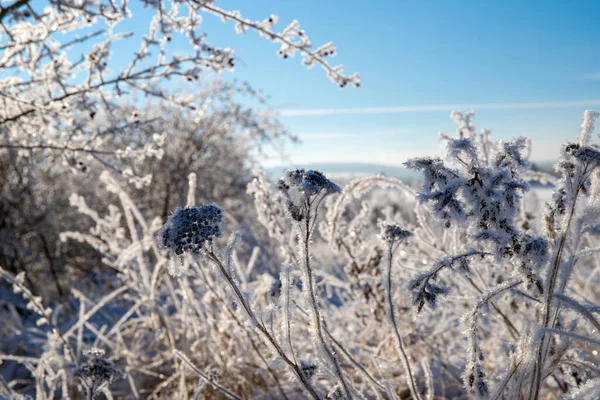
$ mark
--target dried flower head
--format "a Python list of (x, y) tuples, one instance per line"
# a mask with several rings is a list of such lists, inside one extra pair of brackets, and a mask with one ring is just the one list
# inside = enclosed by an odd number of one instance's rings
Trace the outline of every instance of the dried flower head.
[(321, 172), (312, 170), (297, 169), (284, 171), (283, 177), (279, 180), (277, 186), (284, 196), (287, 202), (287, 209), (291, 218), (296, 221), (303, 221), (313, 204), (316, 204), (317, 208), (321, 200), (330, 194), (341, 193), (342, 189), (336, 184), (330, 180)]
[(294, 170), (285, 170), (282, 178), (278, 181), (278, 186), (281, 190), (298, 191), (306, 198), (316, 195), (323, 191), (327, 194), (341, 193), (341, 189), (337, 184), (326, 178), (324, 174), (319, 171), (311, 170), (298, 169)]
[(91, 393), (92, 396), (99, 391), (111, 383), (116, 379), (120, 379), (124, 376), (123, 372), (113, 366), (113, 363), (104, 358), (104, 351), (97, 348), (93, 348), (84, 353), (84, 360), (75, 370), (74, 375), (79, 378), (88, 393)]
[(574, 154), (575, 158), (584, 163), (600, 163), (600, 151), (596, 148), (589, 146), (585, 146), (578, 149)]
[(193, 207), (177, 208), (174, 213), (170, 215), (167, 221), (158, 234), (164, 248), (175, 252), (176, 256), (185, 253), (199, 253), (207, 241), (211, 241), (215, 237), (222, 237), (221, 225), (224, 220), (224, 212), (222, 208), (214, 204), (209, 204), (203, 206)]
[(307, 361), (301, 360), (299, 364), (300, 369), (304, 377), (308, 380), (309, 380), (314, 376), (318, 369), (318, 366), (315, 362), (311, 361)]
[(381, 232), (379, 236), (382, 241), (390, 245), (400, 242), (404, 241), (413, 235), (411, 232), (402, 229), (398, 226), (393, 224), (389, 224), (384, 222), (385, 223), (381, 223)]

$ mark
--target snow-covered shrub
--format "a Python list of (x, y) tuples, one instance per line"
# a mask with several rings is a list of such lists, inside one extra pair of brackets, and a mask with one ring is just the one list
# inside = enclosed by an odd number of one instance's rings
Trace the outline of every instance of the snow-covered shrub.
[[(0, 245), (6, 250), (0, 253), (0, 264), (13, 273), (27, 269), (30, 284), (49, 279), (55, 284), (31, 289), (55, 297), (64, 297), (70, 282), (59, 282), (66, 272), (85, 280), (96, 279), (85, 272), (98, 269), (99, 259), (89, 252), (61, 247), (56, 239), (60, 230), (83, 229), (68, 212), (68, 197), (75, 187), (93, 187), (101, 170), (108, 168), (147, 192), (143, 194), (151, 207), (161, 207), (163, 216), (180, 204), (178, 196), (185, 191), (183, 183), (189, 170), (209, 166), (214, 170), (228, 170), (227, 179), (208, 170), (202, 182), (211, 190), (210, 196), (238, 197), (252, 166), (252, 157), (247, 155), (266, 143), (287, 136), (268, 110), (247, 107), (248, 103), (261, 103), (265, 100), (251, 87), (206, 79), (210, 73), (232, 71), (237, 61), (233, 49), (215, 47), (209, 43), (201, 21), (208, 15), (233, 24), (238, 32), (253, 31), (280, 46), (278, 53), (283, 59), (300, 53), (306, 66), (319, 65), (336, 85), (359, 84), (359, 75), (345, 76), (342, 66), (332, 66), (329, 61), (336, 52), (332, 42), (315, 49), (296, 20), (279, 30), (276, 16), (272, 15), (261, 21), (248, 20), (237, 11), (224, 10), (214, 1), (64, 1), (4, 1), (0, 7), (1, 24), (0, 89), (3, 95), (0, 111)], [(233, 101), (233, 92), (244, 92), (253, 97), (248, 101)], [(224, 141), (236, 142), (233, 151), (223, 151)], [(125, 42), (138, 48), (133, 52), (122, 51)], [(71, 169), (78, 176), (69, 178), (62, 169)], [(155, 183), (168, 179), (168, 184), (149, 185), (151, 175)], [(245, 214), (239, 207), (230, 213)], [(180, 171), (180, 179), (171, 178)], [(127, 32), (133, 26), (136, 32)]]
[[(203, 202), (218, 201), (225, 205), (239, 228), (251, 223), (251, 213), (247, 210), (246, 186), (256, 161), (265, 149), (284, 145), (294, 139), (277, 121), (265, 100), (246, 85), (214, 81), (194, 94), (196, 101), (205, 105), (200, 121), (195, 114), (174, 109), (166, 100), (143, 107), (125, 102), (107, 120), (94, 120), (88, 124), (89, 129), (110, 132), (110, 126), (118, 126), (135, 111), (142, 122), (129, 124), (107, 141), (133, 155), (125, 160), (105, 154), (104, 161), (122, 164), (116, 178), (134, 186), (131, 196), (137, 205), (150, 215), (166, 217), (173, 208), (184, 205), (189, 171), (196, 171), (199, 184), (198, 197)], [(71, 174), (65, 171), (53, 155), (45, 152), (33, 152), (28, 158), (18, 157), (15, 150), (0, 150), (0, 244), (0, 264), (11, 273), (26, 272), (31, 291), (48, 299), (66, 300), (69, 286), (76, 281), (88, 281), (93, 287), (101, 278), (96, 272), (106, 273), (98, 255), (86, 247), (63, 244), (57, 238), (62, 230), (89, 230), (90, 221), (80, 218), (68, 199), (73, 192), (85, 197), (91, 208), (101, 208), (111, 200), (104, 190), (98, 190), (97, 182), (105, 166), (94, 162), (93, 156), (86, 160), (86, 170)], [(154, 137), (161, 142), (158, 154), (146, 156), (147, 138)], [(262, 243), (252, 242), (249, 234), (245, 236), (249, 244), (244, 246), (245, 252)], [(249, 100), (263, 105), (251, 107), (243, 103)], [(260, 257), (269, 253), (263, 245)], [(49, 281), (52, 285), (39, 285)]]

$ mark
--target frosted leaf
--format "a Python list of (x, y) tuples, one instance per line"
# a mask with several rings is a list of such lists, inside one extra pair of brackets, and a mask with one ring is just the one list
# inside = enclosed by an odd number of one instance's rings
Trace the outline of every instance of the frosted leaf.
[(26, 272), (22, 271), (15, 276), (15, 280), (20, 284), (23, 285), (25, 282), (25, 273)]

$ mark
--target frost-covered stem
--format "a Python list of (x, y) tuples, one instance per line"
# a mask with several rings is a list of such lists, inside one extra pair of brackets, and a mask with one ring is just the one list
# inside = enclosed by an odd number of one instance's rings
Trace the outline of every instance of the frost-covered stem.
[[(545, 291), (542, 328), (544, 330), (549, 327), (551, 312), (551, 303), (554, 296), (553, 292), (555, 287), (561, 262), (562, 254), (570, 227), (575, 211), (577, 200), (581, 185), (577, 181), (577, 187), (572, 200), (567, 221), (561, 234), (555, 256), (552, 261), (551, 268)], [(543, 332), (538, 344), (536, 360), (534, 366), (534, 374), (531, 385), (530, 396), (530, 400), (537, 399), (539, 394), (541, 383), (545, 358), (544, 350), (546, 343), (546, 337)]]
[(290, 353), (293, 360), (297, 365), (297, 361), (292, 340), (290, 310), (289, 311), (290, 303), (290, 288), (291, 282), (290, 273), (290, 269), (287, 265), (282, 275), (282, 291), (281, 295), (283, 302), (282, 308), (283, 314), (283, 325), (285, 333), (285, 339), (288, 344)]
[(417, 400), (421, 400), (421, 399), (417, 384), (412, 371), (407, 353), (406, 347), (396, 320), (395, 311), (392, 296), (392, 277), (393, 243), (389, 242), (387, 246), (388, 255), (387, 259), (386, 272), (384, 280), (385, 287), (386, 305), (387, 303), (389, 321), (392, 327), (397, 343), (397, 350), (406, 371), (406, 379), (412, 396)]
[(563, 303), (570, 307), (575, 311), (586, 317), (589, 322), (600, 332), (600, 323), (588, 309), (583, 306), (575, 300), (567, 296), (558, 293), (553, 296), (558, 299)]
[(512, 278), (497, 286), (486, 290), (480, 297), (470, 313), (466, 315), (467, 327), (467, 331), (469, 338), (469, 345), (467, 361), (467, 371), (464, 376), (465, 380), (464, 383), (465, 387), (474, 387), (477, 391), (478, 396), (482, 398), (486, 397), (488, 393), (488, 387), (485, 381), (485, 376), (483, 358), (481, 353), (481, 349), (477, 335), (477, 325), (481, 310), (486, 304), (490, 303), (492, 298), (523, 283), (523, 280), (519, 278)]
[(19, 150), (49, 150), (65, 152), (66, 151), (77, 153), (99, 154), (102, 155), (115, 155), (117, 151), (100, 150), (83, 147), (72, 147), (67, 145), (63, 146), (49, 145), (48, 144), (34, 145), (14, 144), (10, 143), (0, 143), (0, 148), (12, 149)]
[[(218, 301), (222, 303), (225, 309), (231, 317), (241, 329), (245, 331), (253, 349), (257, 355), (263, 362), (276, 383), (279, 391), (284, 399), (288, 399), (275, 372), (263, 355), (252, 337), (252, 332), (247, 330), (226, 301), (223, 298), (214, 288), (210, 283), (202, 268), (198, 268), (205, 284), (209, 290), (215, 297)], [(295, 358), (293, 362), (296, 362)]]
[(261, 334), (265, 340), (269, 342), (276, 351), (281, 359), (289, 366), (306, 389), (315, 400), (320, 400), (321, 398), (301, 371), (298, 365), (289, 359), (281, 347), (265, 326), (257, 319), (239, 288), (227, 271), (225, 267), (215, 254), (211, 251), (208, 255), (209, 259), (215, 263), (238, 299), (252, 323)]
[[(85, 323), (102, 308), (109, 302), (131, 288), (125, 285), (118, 288), (112, 292), (106, 295), (99, 301), (95, 303), (88, 300), (93, 306), (90, 310), (82, 314), (78, 321), (74, 324), (65, 332), (64, 336), (69, 337), (77, 330), (82, 329)], [(82, 300), (82, 307), (79, 309), (84, 309), (83, 304), (84, 306), (83, 300), (85, 300), (84, 296), (77, 290), (73, 289), (73, 293)]]
[(241, 398), (222, 386), (217, 383), (213, 380), (208, 377), (187, 358), (184, 354), (177, 350), (174, 350), (174, 355), (179, 358), (182, 362), (192, 369), (198, 376), (202, 377), (205, 381), (219, 390), (230, 398), (237, 400), (241, 400)]
[[(76, 354), (78, 359), (81, 357), (83, 344), (83, 337), (84, 325), (83, 323), (79, 326), (77, 334), (77, 339)], [(85, 313), (85, 303), (83, 299), (80, 299), (79, 314), (79, 321), (83, 321)]]
[(144, 255), (143, 246), (139, 238), (132, 214), (132, 208), (129, 207), (130, 203), (121, 188), (119, 186), (120, 191), (119, 196), (122, 203), (126, 221), (130, 234), (132, 243), (137, 247), (137, 259), (142, 280), (143, 285), (146, 289), (150, 289), (150, 276), (148, 268), (145, 261)]
[(192, 172), (188, 175), (188, 191), (186, 205), (189, 207), (193, 207), (195, 204), (195, 195), (197, 184), (197, 177), (196, 173)]
[(241, 292), (238, 286), (234, 281), (229, 272), (228, 272), (223, 264), (213, 252), (209, 252), (209, 257), (217, 266), (222, 274), (225, 278), (243, 307), (247, 314), (250, 318), (253, 325), (257, 326), (261, 326), (256, 317), (254, 313), (251, 309), (244, 296)]
[(491, 399), (493, 400), (497, 400), (501, 395), (503, 393), (504, 389), (509, 382), (515, 374), (518, 369), (522, 363), (523, 360), (521, 359), (514, 365), (510, 372), (505, 378), (499, 385), (497, 388), (495, 393)]
[(351, 354), (346, 351), (342, 344), (335, 339), (325, 326), (324, 330), (334, 345), (347, 357), (350, 362), (370, 383), (373, 389), (377, 392), (381, 392), (385, 393), (385, 388), (364, 368), (358, 361), (353, 358)]
[[(325, 325), (323, 329), (333, 344), (338, 348), (340, 352), (344, 354), (353, 366), (363, 375), (365, 379), (369, 381), (375, 391), (379, 391), (385, 394), (386, 388), (381, 384), (356, 360), (354, 358), (351, 354), (347, 352), (342, 343), (339, 342), (331, 333)], [(305, 316), (309, 316), (307, 312), (296, 303), (296, 306), (300, 312), (302, 312)]]
[(4, 7), (0, 6), (0, 22), (2, 22), (6, 16), (11, 14), (14, 11), (30, 2), (30, 0), (16, 0), (15, 2)]
[(11, 395), (16, 394), (10, 387), (1, 375), (0, 376), (0, 387), (3, 388), (4, 392), (8, 395)]
[(208, 2), (193, 0), (198, 6), (215, 14), (221, 17), (231, 19), (236, 22), (248, 26), (272, 39), (284, 44), (297, 50), (319, 64), (330, 74), (342, 80), (346, 79), (342, 74), (332, 67), (325, 61), (315, 53), (311, 51), (306, 47), (297, 44), (276, 33), (248, 20), (245, 20), (231, 13), (217, 7), (213, 6)]
[[(253, 349), (257, 355), (265, 365), (267, 369), (273, 378), (283, 399), (288, 400), (288, 397), (282, 387), (280, 381), (275, 372), (271, 366), (269, 362), (263, 355), (255, 342), (252, 338), (250, 332), (247, 332), (247, 335)], [(235, 321), (240, 325), (239, 321)]]
[(581, 335), (570, 331), (566, 331), (554, 328), (546, 328), (541, 330), (540, 334), (551, 334), (569, 337), (587, 343), (592, 344), (597, 346), (600, 345), (600, 340)]
[(59, 339), (63, 344), (69, 361), (75, 362), (76, 360), (67, 341), (58, 328), (53, 322), (50, 316), (46, 312), (43, 306), (38, 302), (33, 294), (22, 284), (9, 273), (7, 272), (0, 266), (0, 274), (13, 285), (17, 287), (27, 298), (40, 315), (50, 327), (54, 334), (56, 334)]
[(411, 188), (398, 179), (390, 178), (382, 176), (373, 176), (375, 177), (361, 178), (352, 182), (345, 186), (341, 195), (336, 200), (332, 209), (332, 215), (328, 218), (331, 225), (331, 231), (328, 240), (330, 244), (334, 243), (336, 230), (337, 232), (338, 223), (344, 211), (344, 205), (350, 195), (362, 194), (375, 187), (393, 187), (404, 191), (412, 197), (416, 197), (417, 193)]
[(351, 399), (352, 397), (350, 389), (346, 381), (338, 359), (333, 350), (325, 339), (323, 331), (323, 323), (316, 297), (314, 286), (314, 281), (312, 269), (310, 263), (310, 252), (309, 245), (311, 238), (311, 204), (308, 199), (306, 208), (307, 212), (305, 220), (305, 233), (299, 228), (304, 264), (304, 270), (307, 288), (306, 292), (310, 304), (311, 316), (314, 328), (321, 345), (326, 354), (334, 366), (335, 372), (341, 384), (347, 398)]
[[(498, 306), (495, 302), (490, 300), (489, 303), (496, 312), (501, 316), (503, 321), (509, 329), (509, 332), (513, 338), (513, 339), (517, 339), (519, 335), (519, 331), (508, 317)], [(471, 284), (480, 294), (484, 294), (484, 291), (477, 286), (470, 277), (464, 276), (465, 280)]]
[(426, 400), (432, 400), (434, 399), (435, 391), (435, 387), (433, 381), (433, 377), (431, 369), (429, 364), (429, 360), (427, 358), (423, 358), (425, 359), (422, 359), (422, 366), (424, 371), (426, 382), (426, 387), (427, 391), (426, 396)]

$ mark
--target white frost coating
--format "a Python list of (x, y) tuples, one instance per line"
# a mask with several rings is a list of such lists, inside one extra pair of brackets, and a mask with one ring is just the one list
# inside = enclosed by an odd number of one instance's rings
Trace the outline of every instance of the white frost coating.
[(595, 121), (599, 114), (596, 110), (586, 110), (583, 114), (579, 137), (579, 146), (585, 146), (589, 145), (591, 140), (591, 136), (594, 130)]

